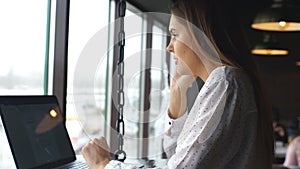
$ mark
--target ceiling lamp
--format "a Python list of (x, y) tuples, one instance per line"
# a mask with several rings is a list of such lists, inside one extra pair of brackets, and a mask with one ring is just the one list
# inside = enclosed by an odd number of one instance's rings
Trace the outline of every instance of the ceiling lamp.
[(274, 0), (274, 1), (270, 8), (266, 9), (262, 12), (258, 13), (251, 27), (255, 29), (269, 31), (300, 31), (300, 4), (299, 0)]
[(255, 55), (275, 55), (280, 56), (287, 55), (289, 53), (288, 50), (285, 49), (280, 47), (279, 46), (276, 39), (272, 36), (268, 34), (264, 34), (263, 41), (259, 43), (252, 49), (251, 53)]

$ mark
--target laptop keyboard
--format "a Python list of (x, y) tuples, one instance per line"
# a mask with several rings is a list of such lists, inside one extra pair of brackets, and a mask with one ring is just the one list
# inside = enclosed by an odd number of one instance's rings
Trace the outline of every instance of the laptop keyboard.
[(71, 163), (67, 165), (60, 168), (61, 169), (89, 169), (88, 165), (85, 163), (80, 161), (76, 161), (73, 163)]

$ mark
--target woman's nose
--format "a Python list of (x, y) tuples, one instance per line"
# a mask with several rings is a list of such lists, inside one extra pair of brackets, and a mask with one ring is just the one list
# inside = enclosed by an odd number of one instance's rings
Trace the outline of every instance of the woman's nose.
[(173, 46), (172, 39), (169, 43), (169, 44), (166, 49), (167, 51), (171, 53), (171, 52), (175, 51), (173, 50)]

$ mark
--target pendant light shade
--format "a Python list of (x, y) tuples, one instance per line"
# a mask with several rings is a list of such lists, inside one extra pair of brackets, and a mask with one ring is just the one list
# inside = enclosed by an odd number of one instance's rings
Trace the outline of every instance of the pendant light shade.
[(272, 36), (268, 34), (264, 34), (263, 40), (257, 44), (255, 46), (252, 50), (251, 53), (255, 55), (262, 55), (283, 56), (288, 54), (289, 53), (288, 50), (281, 47), (279, 45), (277, 41), (274, 36)]
[(258, 13), (251, 27), (255, 29), (269, 31), (300, 31), (300, 4), (299, 0), (274, 0), (274, 1), (270, 8), (268, 9), (263, 10), (262, 12)]

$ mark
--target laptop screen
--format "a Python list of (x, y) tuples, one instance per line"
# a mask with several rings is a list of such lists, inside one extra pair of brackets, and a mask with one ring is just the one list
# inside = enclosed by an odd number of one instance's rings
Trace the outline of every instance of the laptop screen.
[(61, 113), (55, 97), (47, 96), (40, 97), (28, 96), (10, 97), (6, 99), (1, 96), (0, 99), (0, 111), (3, 123), (8, 139), (17, 167), (22, 169), (29, 168), (44, 168), (47, 166), (52, 167), (65, 162), (74, 160), (75, 156), (67, 131), (64, 124), (64, 119)]

